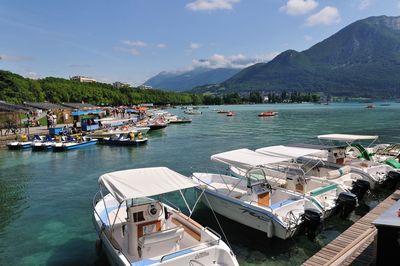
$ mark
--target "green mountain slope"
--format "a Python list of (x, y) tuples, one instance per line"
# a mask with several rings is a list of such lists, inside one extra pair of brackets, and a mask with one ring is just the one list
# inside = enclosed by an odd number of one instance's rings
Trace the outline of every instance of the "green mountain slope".
[(114, 88), (112, 85), (103, 83), (84, 83), (58, 78), (50, 77), (38, 80), (29, 79), (7, 71), (0, 70), (0, 100), (15, 103), (23, 103), (24, 101), (35, 102), (40, 102), (47, 101), (56, 103), (63, 102), (81, 102), (83, 101), (94, 104), (111, 104), (115, 105), (128, 104), (150, 103), (159, 104), (197, 104), (202, 102), (202, 96), (183, 93), (169, 92), (154, 90), (141, 90), (137, 88)]
[(236, 92), (257, 90), (270, 91), (315, 91), (326, 92), (333, 95), (350, 96), (383, 97), (400, 96), (400, 17), (378, 16), (380, 17), (372, 17), (357, 21), (349, 25), (330, 37), (302, 52), (291, 50), (285, 51), (268, 63), (254, 65), (243, 70), (218, 86), (197, 88), (193, 91), (199, 92), (212, 91)]

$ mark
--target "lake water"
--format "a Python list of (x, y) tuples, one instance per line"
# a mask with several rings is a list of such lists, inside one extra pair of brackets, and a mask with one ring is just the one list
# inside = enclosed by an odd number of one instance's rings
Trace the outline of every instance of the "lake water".
[[(219, 165), (210, 163), (210, 155), (233, 149), (246, 147), (252, 149), (271, 145), (300, 142), (317, 143), (316, 135), (328, 133), (344, 133), (375, 134), (380, 135), (380, 143), (400, 142), (400, 103), (393, 103), (389, 106), (379, 106), (374, 109), (365, 109), (366, 104), (346, 104), (317, 105), (309, 104), (273, 105), (250, 105), (211, 107), (207, 109), (200, 109), (204, 114), (194, 116), (191, 124), (171, 125), (164, 129), (149, 134), (150, 139), (147, 145), (140, 147), (111, 147), (96, 145), (84, 149), (62, 153), (33, 153), (29, 151), (0, 150), (0, 265), (108, 265), (104, 259), (98, 259), (95, 253), (95, 241), (97, 237), (92, 224), (92, 198), (98, 188), (97, 180), (102, 173), (124, 169), (155, 166), (166, 166), (188, 176), (193, 171), (210, 171)], [(363, 214), (387, 196), (390, 192), (383, 189), (368, 196), (366, 200), (346, 222), (335, 217), (326, 223), (324, 232), (318, 236), (314, 242), (308, 241), (303, 235), (284, 241), (277, 239), (267, 239), (266, 235), (221, 217), (219, 219), (231, 245), (241, 265), (298, 265), (343, 231)], [(210, 212), (206, 207), (200, 205), (194, 216), (200, 223), (219, 230)], [(279, 115), (275, 117), (263, 118), (256, 117), (259, 112), (269, 110), (278, 111)], [(214, 107), (235, 111), (237, 116), (230, 117), (214, 112)], [(182, 114), (181, 109), (171, 109), (171, 113)]]

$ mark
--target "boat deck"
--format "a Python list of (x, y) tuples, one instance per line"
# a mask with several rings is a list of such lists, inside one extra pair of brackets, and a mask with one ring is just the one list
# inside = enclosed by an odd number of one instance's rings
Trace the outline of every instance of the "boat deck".
[(303, 263), (304, 266), (339, 265), (369, 265), (375, 261), (375, 239), (378, 231), (372, 223), (376, 218), (395, 203), (397, 198), (400, 196), (400, 190), (397, 190), (354, 224), (340, 235)]

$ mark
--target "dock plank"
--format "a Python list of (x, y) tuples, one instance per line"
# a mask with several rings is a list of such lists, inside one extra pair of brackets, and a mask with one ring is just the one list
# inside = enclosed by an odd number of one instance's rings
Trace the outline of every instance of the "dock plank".
[(393, 196), (396, 194), (400, 194), (400, 190), (397, 190), (362, 217), (335, 239), (333, 240), (302, 264), (306, 266), (325, 265), (336, 264), (356, 266), (361, 265), (370, 265), (374, 260), (374, 239), (377, 233), (377, 231), (372, 223), (376, 218), (395, 203)]

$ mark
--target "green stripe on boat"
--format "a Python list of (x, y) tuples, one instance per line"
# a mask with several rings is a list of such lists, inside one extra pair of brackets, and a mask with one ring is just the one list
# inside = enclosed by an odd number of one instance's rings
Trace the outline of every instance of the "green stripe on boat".
[(326, 192), (337, 188), (337, 184), (330, 184), (330, 185), (320, 188), (318, 188), (310, 192), (311, 197), (312, 196), (316, 196)]

